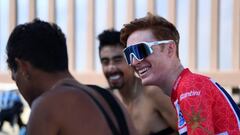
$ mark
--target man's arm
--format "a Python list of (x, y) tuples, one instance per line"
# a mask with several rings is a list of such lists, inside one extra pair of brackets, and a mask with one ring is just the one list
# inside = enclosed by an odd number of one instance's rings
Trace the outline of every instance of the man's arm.
[(148, 95), (152, 97), (151, 98), (154, 104), (155, 108), (162, 116), (171, 127), (177, 131), (177, 119), (176, 112), (171, 101), (170, 97), (165, 94), (160, 88), (151, 86), (152, 87), (148, 87)]

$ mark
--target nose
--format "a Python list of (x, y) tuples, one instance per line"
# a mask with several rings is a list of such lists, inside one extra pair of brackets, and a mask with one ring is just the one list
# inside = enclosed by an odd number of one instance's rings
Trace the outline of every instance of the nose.
[(132, 65), (136, 65), (141, 61), (139, 61), (134, 57), (132, 57), (131, 64)]
[(108, 66), (108, 70), (111, 72), (116, 70), (117, 69), (116, 65), (111, 62)]

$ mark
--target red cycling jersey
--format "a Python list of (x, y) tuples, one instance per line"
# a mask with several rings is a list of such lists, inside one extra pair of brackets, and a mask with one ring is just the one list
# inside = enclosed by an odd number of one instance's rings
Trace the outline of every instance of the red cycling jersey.
[(172, 92), (171, 99), (175, 107), (177, 113), (178, 119), (178, 129), (180, 135), (216, 135), (214, 134), (221, 135), (240, 135), (240, 111), (237, 105), (223, 87), (209, 78), (201, 75), (195, 74), (189, 71), (189, 69), (184, 69), (176, 81)]

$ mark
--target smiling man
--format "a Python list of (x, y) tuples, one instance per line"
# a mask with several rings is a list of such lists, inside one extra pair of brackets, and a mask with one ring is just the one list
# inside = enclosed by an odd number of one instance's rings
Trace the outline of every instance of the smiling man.
[(120, 32), (113, 30), (106, 30), (98, 36), (100, 43), (99, 50), (99, 54), (102, 66), (103, 72), (109, 84), (110, 88), (119, 98), (123, 103), (127, 109), (133, 121), (136, 128), (140, 135), (176, 135), (176, 126), (177, 118), (169, 97), (164, 94), (162, 90), (156, 87), (152, 87), (150, 86), (146, 87), (141, 84), (141, 80), (135, 76), (133, 69), (126, 64), (123, 54), (123, 46), (120, 42)]
[(171, 96), (172, 102), (175, 106), (178, 116), (178, 130), (181, 135), (216, 135), (240, 135), (240, 111), (236, 104), (227, 92), (219, 84), (208, 77), (193, 73), (187, 68), (183, 67), (180, 61), (178, 48), (179, 42), (179, 34), (175, 26), (162, 17), (150, 13), (145, 17), (136, 19), (128, 24), (124, 25), (124, 27), (121, 31), (121, 40), (125, 47), (124, 54), (128, 64), (132, 66), (141, 79), (144, 85), (156, 85), (163, 89), (164, 92), (169, 96)]

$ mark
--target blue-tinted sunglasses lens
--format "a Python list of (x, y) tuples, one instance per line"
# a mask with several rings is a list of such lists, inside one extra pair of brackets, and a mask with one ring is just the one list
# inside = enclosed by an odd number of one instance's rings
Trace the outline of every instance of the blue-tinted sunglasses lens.
[(137, 58), (139, 60), (141, 60), (151, 54), (152, 52), (151, 48), (146, 45), (147, 44), (141, 43), (139, 44), (134, 45), (127, 47), (124, 51), (125, 57), (128, 64), (132, 64), (131, 63), (133, 56)]
[(124, 52), (125, 59), (128, 64), (132, 63), (131, 62), (130, 57), (131, 52), (130, 54), (130, 48), (128, 46), (126, 49), (125, 47), (123, 54)]

